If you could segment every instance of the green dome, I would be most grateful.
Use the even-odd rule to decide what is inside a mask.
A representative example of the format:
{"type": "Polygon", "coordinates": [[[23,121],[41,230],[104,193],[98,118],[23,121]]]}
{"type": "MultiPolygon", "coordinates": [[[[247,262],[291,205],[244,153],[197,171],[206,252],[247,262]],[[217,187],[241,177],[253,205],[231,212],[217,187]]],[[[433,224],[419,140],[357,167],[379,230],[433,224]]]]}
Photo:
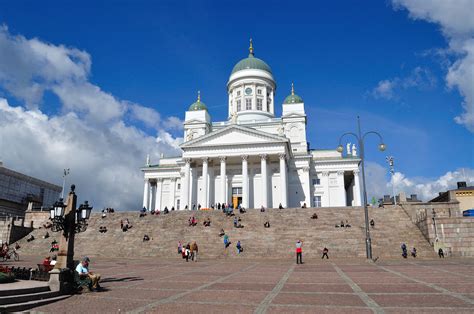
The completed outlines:
{"type": "Polygon", "coordinates": [[[197,101],[190,105],[188,111],[207,110],[207,106],[202,102],[200,100],[200,93],[198,90],[198,96],[197,101]]]}
{"type": "Polygon", "coordinates": [[[285,98],[284,103],[285,104],[302,103],[303,103],[303,99],[298,95],[297,96],[294,92],[294,86],[292,82],[292,87],[291,94],[285,98]]]}
{"type": "Polygon", "coordinates": [[[284,103],[286,104],[299,103],[303,103],[303,99],[299,96],[295,94],[291,95],[290,95],[285,98],[284,103]]]}
{"type": "Polygon", "coordinates": [[[249,54],[248,58],[243,59],[236,64],[233,69],[231,74],[235,73],[235,72],[247,69],[257,69],[262,70],[268,72],[272,75],[272,71],[269,65],[267,64],[262,60],[253,56],[253,54],[249,54]]]}

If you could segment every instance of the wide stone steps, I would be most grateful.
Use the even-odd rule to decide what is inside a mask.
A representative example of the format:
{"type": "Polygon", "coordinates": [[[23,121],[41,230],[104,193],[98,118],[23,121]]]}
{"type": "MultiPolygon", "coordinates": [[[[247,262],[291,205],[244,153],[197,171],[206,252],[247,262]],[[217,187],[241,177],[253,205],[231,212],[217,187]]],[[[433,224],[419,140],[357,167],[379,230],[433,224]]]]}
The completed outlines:
{"type": "MultiPolygon", "coordinates": [[[[123,256],[154,256],[171,257],[176,254],[178,240],[184,243],[195,241],[199,244],[201,257],[214,258],[227,258],[236,256],[235,244],[240,240],[244,248],[244,253],[238,258],[273,258],[293,257],[295,241],[300,238],[304,243],[303,250],[306,257],[319,257],[323,248],[328,247],[333,257],[365,257],[365,227],[363,207],[344,207],[342,208],[272,209],[262,213],[258,210],[249,210],[244,214],[236,214],[241,217],[244,228],[239,229],[233,228],[233,217],[227,217],[220,211],[175,211],[166,215],[139,217],[138,212],[119,212],[108,214],[106,218],[101,218],[100,214],[92,214],[87,231],[76,235],[75,255],[106,256],[116,257],[123,256]],[[228,235],[233,244],[224,251],[223,239],[217,235],[222,227],[228,235]],[[133,227],[125,233],[120,228],[120,220],[129,219],[133,227]],[[188,227],[188,219],[192,214],[197,218],[198,226],[188,227]],[[349,221],[351,228],[334,228],[342,221],[349,221]],[[208,217],[212,220],[211,227],[204,227],[201,222],[208,217]],[[143,234],[147,234],[154,240],[146,242],[142,242],[143,234]],[[107,226],[108,232],[103,234],[98,232],[100,226],[107,226]],[[267,229],[262,226],[267,219],[272,227],[267,229]],[[309,219],[315,211],[319,215],[317,220],[309,219]]],[[[375,220],[376,226],[370,229],[374,256],[392,258],[401,256],[400,244],[405,242],[409,248],[416,247],[420,257],[434,257],[434,251],[418,229],[401,209],[388,209],[370,208],[370,218],[375,220]]],[[[32,231],[36,239],[29,243],[21,241],[22,251],[28,254],[48,254],[51,241],[58,236],[50,231],[49,239],[43,239],[44,229],[32,231]]]]}

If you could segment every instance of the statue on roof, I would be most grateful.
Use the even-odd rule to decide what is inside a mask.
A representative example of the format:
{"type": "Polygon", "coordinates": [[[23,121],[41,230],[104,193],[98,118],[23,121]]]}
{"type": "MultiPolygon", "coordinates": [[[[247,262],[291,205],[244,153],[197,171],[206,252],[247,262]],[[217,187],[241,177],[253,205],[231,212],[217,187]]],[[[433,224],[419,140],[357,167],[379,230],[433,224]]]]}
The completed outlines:
{"type": "Polygon", "coordinates": [[[146,159],[146,166],[149,166],[150,164],[150,156],[151,155],[147,154],[146,159]]]}
{"type": "Polygon", "coordinates": [[[353,157],[357,157],[357,149],[355,144],[353,144],[352,147],[352,155],[353,157]]]}
{"type": "Polygon", "coordinates": [[[347,152],[347,156],[350,156],[351,154],[351,143],[347,143],[346,150],[347,152]]]}

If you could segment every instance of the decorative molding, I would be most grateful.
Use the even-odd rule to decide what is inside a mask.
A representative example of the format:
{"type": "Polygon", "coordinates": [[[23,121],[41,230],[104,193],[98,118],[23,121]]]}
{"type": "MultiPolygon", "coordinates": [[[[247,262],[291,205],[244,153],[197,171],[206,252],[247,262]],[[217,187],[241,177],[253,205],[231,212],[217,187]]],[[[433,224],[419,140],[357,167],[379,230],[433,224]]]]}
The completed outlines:
{"type": "Polygon", "coordinates": [[[267,160],[268,158],[268,154],[260,154],[261,161],[262,160],[267,160]]]}
{"type": "Polygon", "coordinates": [[[278,154],[280,159],[281,160],[286,159],[287,155],[284,153],[280,153],[278,154]]]}
{"type": "Polygon", "coordinates": [[[203,162],[204,163],[208,163],[209,159],[208,157],[203,157],[201,158],[203,162]]]}
{"type": "Polygon", "coordinates": [[[250,155],[241,155],[242,160],[245,161],[243,160],[247,161],[249,156],[250,155]]]}
{"type": "Polygon", "coordinates": [[[311,167],[306,167],[308,166],[302,168],[303,170],[303,172],[309,172],[310,168],[311,167]]]}
{"type": "Polygon", "coordinates": [[[329,171],[323,171],[322,174],[322,176],[326,176],[325,177],[329,176],[329,171]]]}
{"type": "Polygon", "coordinates": [[[342,170],[338,170],[337,173],[337,175],[344,175],[344,172],[346,172],[342,170]]]}
{"type": "Polygon", "coordinates": [[[353,169],[353,174],[356,176],[358,176],[360,172],[360,170],[359,169],[355,169],[354,171],[353,169]]]}
{"type": "Polygon", "coordinates": [[[220,161],[221,163],[225,163],[227,158],[226,156],[219,156],[220,161]]]}
{"type": "Polygon", "coordinates": [[[191,158],[184,158],[184,160],[186,164],[190,164],[192,160],[191,158]]]}

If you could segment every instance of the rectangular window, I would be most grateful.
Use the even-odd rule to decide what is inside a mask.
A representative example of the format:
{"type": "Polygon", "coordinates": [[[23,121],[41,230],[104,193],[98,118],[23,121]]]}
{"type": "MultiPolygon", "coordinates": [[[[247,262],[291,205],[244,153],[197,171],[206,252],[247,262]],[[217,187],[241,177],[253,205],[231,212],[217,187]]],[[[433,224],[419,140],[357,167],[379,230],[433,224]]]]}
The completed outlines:
{"type": "Polygon", "coordinates": [[[177,199],[176,204],[176,209],[179,210],[180,208],[180,199],[177,199]]]}
{"type": "Polygon", "coordinates": [[[239,91],[237,91],[237,96],[240,96],[241,92],[239,91]]]}
{"type": "Polygon", "coordinates": [[[246,99],[246,110],[251,110],[252,108],[252,100],[250,99],[246,99]]]}
{"type": "Polygon", "coordinates": [[[237,100],[237,111],[241,111],[241,100],[237,100]]]}
{"type": "Polygon", "coordinates": [[[313,199],[314,207],[321,207],[321,196],[314,196],[313,199]]]}
{"type": "Polygon", "coordinates": [[[181,185],[179,182],[177,185],[177,190],[180,190],[181,186],[181,185]]]}
{"type": "Polygon", "coordinates": [[[313,181],[313,185],[320,185],[320,179],[319,178],[315,178],[311,181],[313,181]]]}
{"type": "Polygon", "coordinates": [[[258,95],[262,95],[262,90],[260,89],[258,89],[257,92],[258,95]]]}
{"type": "Polygon", "coordinates": [[[259,98],[257,100],[257,110],[262,110],[263,108],[263,99],[259,98]]]}

